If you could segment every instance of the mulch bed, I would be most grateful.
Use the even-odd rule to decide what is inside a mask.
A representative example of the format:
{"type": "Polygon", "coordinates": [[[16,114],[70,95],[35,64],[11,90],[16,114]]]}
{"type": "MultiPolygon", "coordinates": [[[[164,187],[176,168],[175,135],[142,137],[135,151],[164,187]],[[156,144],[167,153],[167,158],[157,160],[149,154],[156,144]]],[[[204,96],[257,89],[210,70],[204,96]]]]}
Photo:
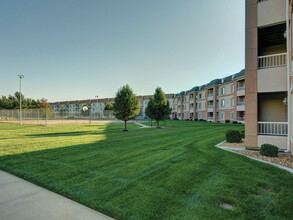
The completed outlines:
{"type": "Polygon", "coordinates": [[[235,150],[231,149],[230,151],[232,151],[246,155],[252,157],[269,162],[276,164],[293,169],[293,157],[289,154],[283,154],[279,153],[278,157],[270,157],[259,155],[261,154],[257,151],[239,150],[235,150]]]}

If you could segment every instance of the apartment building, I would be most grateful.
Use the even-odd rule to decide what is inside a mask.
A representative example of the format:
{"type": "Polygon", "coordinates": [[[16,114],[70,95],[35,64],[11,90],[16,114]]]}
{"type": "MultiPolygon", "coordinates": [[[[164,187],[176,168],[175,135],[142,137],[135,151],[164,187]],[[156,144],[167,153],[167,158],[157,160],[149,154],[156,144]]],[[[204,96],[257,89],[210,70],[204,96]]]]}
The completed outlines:
{"type": "Polygon", "coordinates": [[[217,79],[213,80],[209,83],[201,86],[196,86],[191,89],[187,91],[183,91],[175,95],[174,96],[172,118],[177,118],[180,120],[188,120],[201,119],[214,122],[224,122],[227,120],[233,121],[237,121],[243,123],[245,122],[245,71],[243,70],[238,73],[229,76],[222,79],[217,79]]]}
{"type": "Polygon", "coordinates": [[[245,91],[246,113],[245,145],[249,148],[254,148],[259,147],[265,143],[273,144],[284,150],[293,152],[292,133],[292,57],[292,0],[246,0],[246,38],[245,55],[246,87],[245,91]]]}
{"type": "MultiPolygon", "coordinates": [[[[104,110],[106,105],[106,103],[114,103],[115,98],[106,98],[102,99],[92,99],[84,100],[66,101],[50,103],[53,109],[53,113],[58,116],[59,115],[60,115],[61,110],[65,112],[67,116],[71,117],[82,116],[82,108],[86,105],[90,106],[91,115],[93,118],[96,117],[101,117],[108,116],[110,113],[104,110]]],[[[147,118],[145,112],[145,110],[149,101],[153,96],[151,95],[147,95],[145,96],[137,96],[140,100],[140,104],[141,110],[138,116],[137,115],[137,119],[143,119],[147,118]]],[[[166,97],[169,102],[170,107],[174,106],[173,105],[173,94],[166,94],[166,97]]]]}

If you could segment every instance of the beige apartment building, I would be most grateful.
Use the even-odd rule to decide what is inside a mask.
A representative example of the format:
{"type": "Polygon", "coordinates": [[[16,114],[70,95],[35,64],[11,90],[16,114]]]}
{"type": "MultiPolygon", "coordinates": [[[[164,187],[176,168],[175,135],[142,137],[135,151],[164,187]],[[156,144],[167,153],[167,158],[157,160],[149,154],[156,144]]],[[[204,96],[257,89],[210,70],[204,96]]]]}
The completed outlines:
{"type": "Polygon", "coordinates": [[[207,84],[200,86],[196,86],[188,91],[184,91],[178,94],[174,95],[172,118],[177,118],[180,120],[192,120],[196,119],[201,120],[205,120],[215,122],[235,121],[243,123],[245,122],[245,71],[243,70],[238,73],[229,76],[222,79],[216,79],[207,84]]]}
{"type": "Polygon", "coordinates": [[[245,55],[246,87],[245,91],[246,107],[246,116],[245,141],[246,147],[251,148],[259,147],[265,143],[273,144],[288,152],[293,152],[292,136],[293,138],[292,127],[292,53],[292,0],[246,0],[246,36],[245,55]]]}
{"type": "MultiPolygon", "coordinates": [[[[90,110],[92,118],[101,118],[105,117],[109,118],[110,113],[104,110],[106,105],[106,103],[114,103],[114,98],[105,98],[101,99],[92,99],[84,100],[66,101],[50,103],[53,109],[53,113],[57,116],[60,115],[61,109],[65,112],[68,117],[77,117],[81,116],[83,106],[87,104],[88,105],[90,106],[90,110]]],[[[151,95],[148,95],[144,96],[137,96],[140,100],[140,104],[141,110],[138,116],[137,115],[137,119],[143,119],[147,118],[146,113],[145,115],[145,110],[149,101],[153,96],[151,95]]],[[[166,94],[166,98],[169,102],[170,107],[174,106],[173,105],[173,94],[166,94]]],[[[114,115],[110,115],[111,117],[114,115]]]]}

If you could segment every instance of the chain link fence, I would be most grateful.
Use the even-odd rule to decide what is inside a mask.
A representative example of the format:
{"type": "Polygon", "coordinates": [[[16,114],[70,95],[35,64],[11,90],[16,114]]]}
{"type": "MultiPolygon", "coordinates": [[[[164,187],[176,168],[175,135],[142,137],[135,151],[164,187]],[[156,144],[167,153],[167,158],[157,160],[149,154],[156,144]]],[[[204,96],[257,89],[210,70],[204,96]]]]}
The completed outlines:
{"type": "Polygon", "coordinates": [[[20,116],[20,109],[14,109],[12,110],[0,110],[0,122],[16,123],[31,124],[38,124],[42,125],[53,124],[84,124],[97,123],[109,121],[118,121],[113,114],[113,111],[109,110],[105,110],[101,112],[92,112],[88,110],[84,112],[82,111],[70,112],[67,110],[53,111],[50,109],[23,109],[20,116]]]}

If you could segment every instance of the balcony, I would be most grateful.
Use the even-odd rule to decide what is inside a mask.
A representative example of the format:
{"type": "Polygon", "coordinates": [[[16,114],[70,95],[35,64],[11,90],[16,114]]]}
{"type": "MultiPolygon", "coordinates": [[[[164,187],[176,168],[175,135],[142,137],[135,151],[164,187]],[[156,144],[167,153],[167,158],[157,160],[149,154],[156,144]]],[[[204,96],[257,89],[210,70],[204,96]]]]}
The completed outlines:
{"type": "Polygon", "coordinates": [[[213,105],[208,105],[207,113],[208,112],[213,112],[214,108],[213,110],[213,105]]]}
{"type": "Polygon", "coordinates": [[[194,102],[193,98],[190,98],[190,103],[194,103],[194,102]]]}
{"type": "Polygon", "coordinates": [[[208,121],[213,121],[213,117],[208,117],[208,121]]]}
{"type": "Polygon", "coordinates": [[[192,108],[190,108],[190,113],[193,113],[194,111],[194,109],[192,108]]]}
{"type": "Polygon", "coordinates": [[[259,56],[258,59],[258,68],[261,69],[270,68],[286,66],[287,60],[286,62],[287,53],[281,53],[277,54],[263,56],[259,56]]]}
{"type": "Polygon", "coordinates": [[[208,95],[208,100],[213,100],[213,93],[209,94],[208,95]]]}
{"type": "Polygon", "coordinates": [[[245,111],[245,102],[243,101],[239,101],[241,102],[237,102],[237,111],[245,111]]]}
{"type": "Polygon", "coordinates": [[[245,96],[245,86],[240,86],[242,87],[238,87],[237,90],[237,96],[245,96]]]}
{"type": "Polygon", "coordinates": [[[272,135],[283,136],[287,136],[288,134],[288,123],[286,122],[258,122],[258,134],[261,135],[272,135]]]}
{"type": "Polygon", "coordinates": [[[258,9],[257,13],[258,17],[258,27],[266,26],[271,24],[278,23],[282,22],[286,20],[286,1],[272,0],[258,0],[258,9]]]}

